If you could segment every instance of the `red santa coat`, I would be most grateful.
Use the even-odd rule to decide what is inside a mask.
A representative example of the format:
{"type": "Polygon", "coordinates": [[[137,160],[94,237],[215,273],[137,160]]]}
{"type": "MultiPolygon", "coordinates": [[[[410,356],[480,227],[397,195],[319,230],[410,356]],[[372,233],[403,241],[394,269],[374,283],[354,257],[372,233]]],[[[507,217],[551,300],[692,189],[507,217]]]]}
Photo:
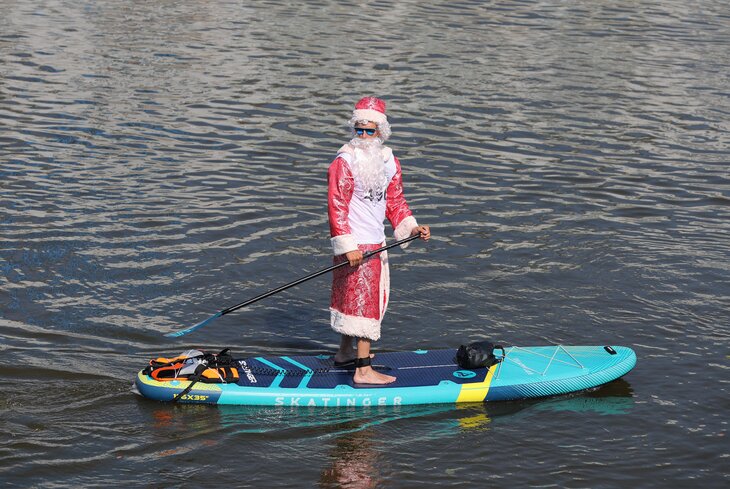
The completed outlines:
{"type": "MultiPolygon", "coordinates": [[[[408,236],[417,223],[408,206],[403,193],[402,178],[400,163],[389,148],[384,147],[383,156],[386,179],[388,183],[384,194],[374,195],[354,177],[350,164],[353,159],[353,147],[344,145],[328,170],[328,212],[335,264],[346,260],[345,253],[359,249],[364,253],[381,247],[385,242],[384,219],[388,219],[394,229],[395,239],[402,239],[408,236]]],[[[374,257],[365,261],[358,267],[342,267],[334,271],[330,309],[332,328],[337,332],[351,336],[378,340],[380,336],[380,325],[387,306],[389,295],[389,272],[386,252],[381,252],[378,260],[374,257]]]]}

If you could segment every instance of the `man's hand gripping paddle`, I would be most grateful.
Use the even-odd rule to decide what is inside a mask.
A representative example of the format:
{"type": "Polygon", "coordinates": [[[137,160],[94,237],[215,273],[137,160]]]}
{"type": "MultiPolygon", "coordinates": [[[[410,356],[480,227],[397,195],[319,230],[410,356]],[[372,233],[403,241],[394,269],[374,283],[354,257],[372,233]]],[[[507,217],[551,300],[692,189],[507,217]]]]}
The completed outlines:
{"type": "MultiPolygon", "coordinates": [[[[201,328],[222,316],[292,287],[349,264],[348,260],[343,262],[321,270],[284,285],[248,300],[220,311],[205,320],[190,327],[180,330],[165,334],[168,337],[180,337],[201,328]]],[[[419,238],[422,233],[418,233],[373,251],[363,254],[363,260],[381,252],[419,238]]]]}

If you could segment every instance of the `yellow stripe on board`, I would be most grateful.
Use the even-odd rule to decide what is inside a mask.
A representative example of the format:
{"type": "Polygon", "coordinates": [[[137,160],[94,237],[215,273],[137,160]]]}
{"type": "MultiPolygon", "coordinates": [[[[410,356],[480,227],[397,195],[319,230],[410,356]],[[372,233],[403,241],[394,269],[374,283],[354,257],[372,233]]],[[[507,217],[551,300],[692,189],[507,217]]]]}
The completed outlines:
{"type": "Polygon", "coordinates": [[[456,402],[458,403],[465,402],[483,402],[487,395],[494,374],[499,364],[496,364],[490,367],[483,382],[475,383],[463,384],[456,402]]]}

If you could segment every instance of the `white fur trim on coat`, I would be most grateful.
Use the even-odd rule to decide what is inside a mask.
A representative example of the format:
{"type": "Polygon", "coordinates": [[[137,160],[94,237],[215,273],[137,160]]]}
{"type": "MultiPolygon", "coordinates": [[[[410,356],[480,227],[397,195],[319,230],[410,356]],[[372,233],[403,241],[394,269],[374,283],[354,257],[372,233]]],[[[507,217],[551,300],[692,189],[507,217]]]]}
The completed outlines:
{"type": "Polygon", "coordinates": [[[381,322],[380,320],[349,315],[343,313],[330,307],[331,317],[331,325],[333,330],[341,334],[358,338],[366,338],[376,342],[380,338],[381,322]]]}
{"type": "Polygon", "coordinates": [[[354,155],[354,149],[351,145],[347,144],[345,144],[338,150],[338,154],[337,157],[343,157],[349,163],[347,164],[351,164],[352,158],[354,155]]]}
{"type": "Polygon", "coordinates": [[[377,123],[382,123],[388,120],[387,119],[386,115],[376,110],[372,109],[357,109],[353,111],[353,119],[358,121],[365,120],[377,123]]]}
{"type": "MultiPolygon", "coordinates": [[[[396,240],[404,239],[410,236],[413,228],[418,226],[416,219],[412,216],[408,216],[400,222],[394,232],[394,236],[396,240]]],[[[410,242],[399,245],[403,249],[407,248],[410,242]]]]}
{"type": "MultiPolygon", "coordinates": [[[[380,285],[379,297],[380,295],[380,308],[381,314],[380,316],[381,322],[387,309],[390,297],[390,286],[389,263],[387,250],[380,253],[381,264],[380,285]]],[[[381,244],[385,246],[385,241],[381,244]]]]}
{"type": "Polygon", "coordinates": [[[352,251],[358,250],[357,244],[354,238],[351,234],[346,234],[344,235],[336,236],[331,238],[331,241],[333,249],[333,253],[335,256],[340,255],[352,251]]]}

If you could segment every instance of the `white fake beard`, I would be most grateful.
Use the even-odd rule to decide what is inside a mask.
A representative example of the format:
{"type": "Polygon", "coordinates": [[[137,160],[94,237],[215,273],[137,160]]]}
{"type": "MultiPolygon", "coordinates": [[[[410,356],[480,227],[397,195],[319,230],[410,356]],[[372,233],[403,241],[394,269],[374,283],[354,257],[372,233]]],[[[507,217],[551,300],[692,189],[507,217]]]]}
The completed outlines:
{"type": "Polygon", "coordinates": [[[387,183],[387,178],[385,172],[385,163],[383,157],[383,146],[382,141],[378,138],[369,139],[367,140],[355,137],[350,142],[354,150],[354,157],[351,165],[351,169],[356,180],[360,182],[366,195],[376,196],[381,195],[385,190],[387,183]]]}

